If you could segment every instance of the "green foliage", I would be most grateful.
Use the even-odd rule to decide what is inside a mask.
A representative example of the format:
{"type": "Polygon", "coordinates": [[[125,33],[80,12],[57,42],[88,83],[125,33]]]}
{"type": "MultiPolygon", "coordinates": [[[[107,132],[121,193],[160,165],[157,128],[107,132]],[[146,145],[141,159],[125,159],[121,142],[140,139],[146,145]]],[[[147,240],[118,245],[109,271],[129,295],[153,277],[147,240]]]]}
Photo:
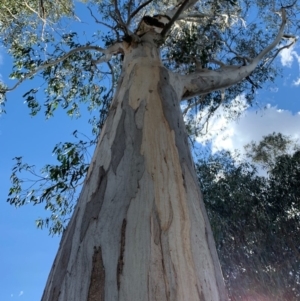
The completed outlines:
{"type": "Polygon", "coordinates": [[[275,159],[274,165],[269,172],[269,178],[259,176],[254,166],[248,162],[237,163],[230,154],[224,152],[199,160],[196,166],[200,184],[214,234],[223,272],[231,300],[249,300],[246,298],[288,301],[299,300],[300,294],[300,260],[299,256],[300,248],[300,239],[299,234],[300,224],[300,154],[298,150],[293,154],[280,154],[275,159]]]}
{"type": "MultiPolygon", "coordinates": [[[[39,228],[48,227],[51,234],[57,234],[62,232],[68,221],[76,201],[78,193],[77,187],[81,187],[84,178],[88,169],[89,156],[88,151],[89,147],[95,143],[95,141],[84,141],[80,140],[75,143],[68,142],[57,144],[53,150],[53,153],[56,157],[58,164],[54,165],[46,164],[39,174],[35,170],[35,166],[23,162],[21,157],[14,158],[15,164],[12,170],[11,180],[12,184],[7,201],[11,204],[17,207],[30,203],[36,205],[41,203],[45,204],[45,210],[50,211],[50,217],[37,219],[37,225],[39,228]],[[22,181],[19,176],[23,173],[22,178],[29,177],[22,181]]],[[[77,137],[77,130],[73,133],[77,137]]]]}
{"type": "Polygon", "coordinates": [[[268,169],[272,168],[274,165],[277,157],[286,154],[290,150],[296,151],[297,147],[291,138],[280,133],[273,133],[270,135],[264,136],[262,140],[258,143],[252,142],[246,145],[245,148],[247,155],[252,161],[261,165],[265,168],[268,169]]]}

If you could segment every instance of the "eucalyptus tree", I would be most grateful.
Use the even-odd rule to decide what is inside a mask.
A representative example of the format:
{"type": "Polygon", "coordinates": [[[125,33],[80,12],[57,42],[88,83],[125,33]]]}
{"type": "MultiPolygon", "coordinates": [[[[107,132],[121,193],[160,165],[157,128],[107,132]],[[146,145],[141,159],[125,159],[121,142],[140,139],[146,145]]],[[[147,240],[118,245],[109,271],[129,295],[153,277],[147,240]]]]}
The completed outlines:
{"type": "MultiPolygon", "coordinates": [[[[79,115],[79,102],[87,102],[90,109],[99,107],[101,132],[97,138],[97,146],[87,172],[85,166],[81,173],[69,174],[70,165],[77,167],[81,159],[71,145],[55,149],[62,166],[58,169],[49,166],[45,170],[56,183],[38,195],[33,191],[20,200],[20,184],[15,177],[9,201],[16,204],[29,200],[34,203],[46,201],[50,208],[54,201],[59,207],[62,202],[61,193],[73,188],[79,177],[86,172],[86,178],[72,217],[64,234],[41,300],[228,300],[211,230],[200,192],[187,137],[182,108],[187,119],[195,109],[210,104],[212,114],[219,105],[249,88],[248,101],[250,102],[256,87],[274,75],[270,63],[282,48],[291,46],[291,42],[279,45],[283,38],[293,39],[284,33],[285,25],[292,20],[292,4],[287,2],[286,10],[276,2],[246,1],[240,5],[235,0],[123,1],[87,1],[90,17],[102,30],[102,44],[97,34],[87,42],[83,43],[77,32],[65,32],[65,24],[72,16],[80,22],[80,18],[71,11],[59,10],[57,16],[47,18],[44,8],[51,1],[27,2],[27,19],[35,24],[18,23],[18,18],[25,11],[7,11],[13,22],[3,23],[2,41],[15,60],[11,77],[17,80],[11,88],[1,84],[2,100],[25,80],[39,75],[46,81],[44,111],[49,118],[60,105],[71,115],[79,115]],[[270,30],[264,31],[260,26],[245,26],[248,9],[255,6],[270,30]],[[261,12],[266,10],[277,12],[273,18],[261,12]],[[107,89],[107,76],[112,83],[107,89]],[[72,152],[71,157],[63,155],[72,152]],[[58,193],[56,198],[50,192],[58,193]]],[[[33,115],[40,111],[39,88],[35,87],[23,95],[33,115]]],[[[189,121],[187,131],[194,135],[197,124],[189,121]]],[[[16,170],[22,165],[18,160],[16,170]]]]}

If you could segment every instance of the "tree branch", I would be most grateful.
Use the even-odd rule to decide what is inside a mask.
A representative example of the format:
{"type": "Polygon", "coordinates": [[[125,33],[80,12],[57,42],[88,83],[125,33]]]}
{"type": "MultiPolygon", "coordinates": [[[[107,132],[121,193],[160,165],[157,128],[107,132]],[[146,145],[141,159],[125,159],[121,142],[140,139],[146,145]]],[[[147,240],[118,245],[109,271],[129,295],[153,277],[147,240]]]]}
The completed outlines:
{"type": "Polygon", "coordinates": [[[286,12],[284,8],[281,8],[280,12],[281,14],[282,21],[279,32],[277,36],[273,42],[267,47],[260,52],[257,57],[252,60],[254,61],[258,62],[257,63],[269,52],[274,48],[275,48],[282,38],[284,34],[284,32],[283,32],[287,21],[286,18],[286,12]]]}
{"type": "Polygon", "coordinates": [[[129,30],[128,30],[127,26],[123,20],[123,19],[120,12],[118,5],[117,0],[114,0],[114,4],[116,16],[119,24],[122,29],[123,29],[125,34],[129,34],[129,30]]]}
{"type": "Polygon", "coordinates": [[[2,6],[8,11],[12,18],[14,18],[16,21],[18,19],[11,11],[9,8],[4,5],[2,6]]]}
{"type": "Polygon", "coordinates": [[[45,62],[45,63],[39,66],[34,70],[26,74],[24,74],[24,77],[17,82],[12,88],[8,88],[3,91],[0,91],[0,93],[10,92],[11,91],[17,88],[22,82],[38,73],[40,71],[48,67],[56,65],[63,61],[73,54],[80,51],[93,50],[98,51],[103,53],[104,55],[101,59],[94,61],[97,63],[107,62],[112,56],[123,48],[121,43],[117,43],[106,49],[101,48],[101,47],[89,45],[80,47],[70,50],[70,51],[59,58],[45,62]]]}
{"type": "MultiPolygon", "coordinates": [[[[127,21],[130,17],[131,11],[131,9],[133,5],[133,0],[129,0],[128,4],[127,5],[127,21]]],[[[127,23],[126,25],[128,25],[127,23]]]]}
{"type": "Polygon", "coordinates": [[[162,38],[164,38],[169,32],[171,28],[175,22],[184,11],[188,8],[191,1],[192,0],[184,0],[184,1],[180,6],[175,13],[171,18],[171,19],[164,27],[164,28],[161,33],[162,38]]]}
{"type": "Polygon", "coordinates": [[[90,7],[87,7],[90,12],[91,15],[96,23],[100,24],[114,31],[116,35],[118,41],[120,39],[119,34],[119,33],[116,28],[108,24],[97,19],[95,15],[93,13],[90,7]]]}
{"type": "Polygon", "coordinates": [[[221,68],[214,70],[202,69],[188,75],[181,76],[180,81],[182,85],[182,99],[189,99],[193,97],[205,94],[210,92],[227,88],[241,81],[247,77],[252,73],[259,63],[264,56],[276,47],[284,35],[284,30],[286,22],[286,14],[284,9],[282,7],[281,12],[282,20],[280,28],[278,33],[274,41],[268,46],[261,51],[256,57],[252,59],[248,59],[248,65],[232,66],[221,66],[221,68]]]}
{"type": "Polygon", "coordinates": [[[189,104],[182,112],[183,116],[185,116],[188,111],[192,108],[198,105],[202,102],[204,101],[204,97],[207,95],[205,94],[201,95],[200,95],[197,101],[194,102],[189,104]]]}
{"type": "Polygon", "coordinates": [[[127,21],[126,25],[128,26],[130,23],[133,17],[142,9],[153,1],[154,0],[149,0],[140,5],[137,9],[132,12],[127,21]]]}
{"type": "Polygon", "coordinates": [[[273,57],[272,57],[270,62],[269,60],[268,66],[272,65],[271,64],[277,56],[283,49],[287,49],[294,45],[296,41],[296,40],[295,36],[293,40],[291,43],[281,47],[278,49],[277,50],[273,57]]]}
{"type": "Polygon", "coordinates": [[[211,15],[198,12],[196,13],[192,13],[182,14],[176,19],[179,20],[185,20],[189,19],[190,20],[194,20],[194,21],[198,19],[208,18],[212,18],[213,16],[211,15]]]}
{"type": "Polygon", "coordinates": [[[198,0],[179,0],[176,2],[178,2],[176,6],[172,9],[166,11],[165,14],[166,15],[170,18],[172,18],[182,6],[183,5],[185,6],[183,10],[180,12],[182,13],[186,10],[188,9],[195,4],[198,0]]]}
{"type": "Polygon", "coordinates": [[[31,7],[30,7],[26,1],[24,1],[24,5],[31,11],[37,15],[39,17],[45,22],[46,20],[36,11],[31,7]]]}

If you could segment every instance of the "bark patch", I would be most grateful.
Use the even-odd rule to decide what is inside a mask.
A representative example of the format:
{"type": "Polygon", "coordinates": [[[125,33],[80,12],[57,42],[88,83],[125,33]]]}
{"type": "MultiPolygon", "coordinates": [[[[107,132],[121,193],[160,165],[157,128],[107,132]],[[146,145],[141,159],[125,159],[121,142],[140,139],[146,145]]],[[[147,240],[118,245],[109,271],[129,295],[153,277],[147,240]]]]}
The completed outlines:
{"type": "Polygon", "coordinates": [[[159,217],[157,211],[158,210],[154,210],[153,215],[153,230],[154,242],[156,245],[160,244],[161,234],[161,226],[159,221],[159,217]]]}
{"type": "Polygon", "coordinates": [[[105,299],[105,271],[103,263],[102,252],[101,247],[96,248],[95,246],[94,248],[94,252],[92,262],[92,269],[88,294],[87,301],[104,301],[105,299]]]}
{"type": "Polygon", "coordinates": [[[124,265],[124,259],[125,243],[126,225],[127,224],[126,219],[124,219],[122,224],[121,233],[121,234],[120,253],[118,261],[117,270],[117,283],[118,291],[120,288],[120,278],[122,274],[124,265]]]}
{"type": "Polygon", "coordinates": [[[107,175],[103,167],[101,166],[99,171],[97,187],[96,191],[92,194],[91,199],[92,200],[87,203],[83,217],[81,228],[80,237],[80,241],[82,241],[85,236],[86,233],[91,221],[94,220],[98,219],[99,214],[103,203],[104,197],[105,192],[107,184],[107,175]]]}
{"type": "Polygon", "coordinates": [[[193,162],[189,150],[188,141],[183,120],[182,115],[179,104],[180,104],[179,100],[175,91],[170,83],[168,71],[164,68],[160,68],[160,79],[158,83],[158,91],[161,97],[164,115],[170,127],[175,133],[175,139],[178,152],[181,156],[180,161],[188,161],[188,167],[193,166],[193,162]]]}
{"type": "Polygon", "coordinates": [[[111,162],[112,168],[115,174],[118,166],[120,162],[124,155],[124,151],[126,146],[126,138],[124,134],[124,122],[126,113],[123,110],[116,132],[115,138],[111,148],[111,152],[112,156],[111,162]]]}
{"type": "Polygon", "coordinates": [[[144,120],[144,115],[146,107],[146,101],[144,100],[142,100],[140,104],[140,105],[135,112],[135,121],[137,129],[141,130],[143,128],[144,120]]]}
{"type": "MultiPolygon", "coordinates": [[[[60,294],[60,290],[64,279],[67,272],[67,267],[69,262],[72,246],[73,234],[74,236],[76,222],[76,218],[78,214],[78,209],[74,218],[72,224],[69,225],[66,234],[66,236],[63,236],[63,239],[61,244],[63,244],[62,251],[59,258],[58,256],[57,256],[54,263],[55,269],[52,278],[52,283],[51,290],[49,294],[49,299],[46,300],[58,300],[60,294]]],[[[47,292],[44,292],[44,296],[45,294],[47,292]]],[[[43,295],[42,299],[42,301],[44,297],[43,295]]]]}

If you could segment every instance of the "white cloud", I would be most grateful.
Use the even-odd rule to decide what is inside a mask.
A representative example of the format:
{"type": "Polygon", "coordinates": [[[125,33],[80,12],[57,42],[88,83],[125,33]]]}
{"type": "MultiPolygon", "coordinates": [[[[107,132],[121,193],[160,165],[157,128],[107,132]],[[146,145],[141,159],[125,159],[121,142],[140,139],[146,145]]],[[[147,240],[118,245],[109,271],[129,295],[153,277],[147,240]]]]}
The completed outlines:
{"type": "MultiPolygon", "coordinates": [[[[257,111],[249,110],[245,111],[239,119],[235,121],[231,121],[226,124],[222,121],[224,118],[220,118],[219,122],[210,125],[209,132],[210,130],[210,137],[212,145],[212,151],[215,152],[222,149],[233,151],[237,149],[240,153],[244,153],[244,145],[252,141],[261,141],[262,137],[275,132],[279,132],[285,135],[287,135],[296,140],[300,139],[300,112],[293,115],[290,111],[278,109],[279,108],[268,105],[266,109],[261,111],[257,111]],[[223,122],[224,125],[222,131],[219,124],[223,122]]],[[[204,143],[207,141],[198,139],[200,143],[204,143]]]]}
{"type": "MultiPolygon", "coordinates": [[[[213,153],[219,149],[230,149],[233,147],[231,139],[234,135],[234,127],[231,125],[236,122],[232,120],[237,120],[239,116],[243,114],[248,107],[246,103],[245,97],[242,95],[233,100],[232,105],[228,108],[221,106],[213,116],[209,118],[208,124],[205,125],[206,132],[205,136],[201,136],[196,140],[200,143],[204,144],[208,142],[212,141],[213,153]]],[[[198,114],[197,118],[203,122],[205,120],[208,113],[206,109],[198,114]]]]}
{"type": "Polygon", "coordinates": [[[291,46],[293,47],[283,49],[280,53],[281,62],[283,66],[287,67],[291,67],[291,66],[295,59],[300,66],[300,55],[296,52],[295,47],[295,45],[291,46]]]}
{"type": "Polygon", "coordinates": [[[293,81],[292,85],[296,86],[300,86],[300,55],[295,51],[295,47],[291,47],[289,48],[283,49],[280,53],[281,64],[286,67],[292,67],[292,63],[296,60],[299,70],[299,74],[297,79],[293,81]]]}
{"type": "Polygon", "coordinates": [[[298,86],[300,85],[300,76],[297,80],[293,81],[293,85],[298,86]]]}
{"type": "Polygon", "coordinates": [[[297,53],[293,50],[293,47],[289,47],[291,48],[286,48],[281,51],[280,53],[281,63],[282,65],[287,67],[291,67],[292,63],[294,59],[294,54],[296,53],[297,56],[297,53]]]}

